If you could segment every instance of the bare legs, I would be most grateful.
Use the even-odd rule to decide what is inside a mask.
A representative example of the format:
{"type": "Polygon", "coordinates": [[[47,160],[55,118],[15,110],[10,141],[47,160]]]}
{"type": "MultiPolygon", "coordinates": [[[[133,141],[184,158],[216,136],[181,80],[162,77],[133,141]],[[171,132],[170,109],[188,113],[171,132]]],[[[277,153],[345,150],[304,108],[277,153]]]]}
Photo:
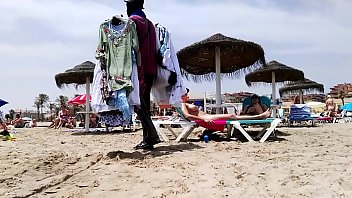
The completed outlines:
{"type": "Polygon", "coordinates": [[[203,119],[214,120],[223,120],[221,119],[230,120],[246,120],[263,119],[268,118],[270,117],[272,112],[271,110],[268,110],[258,115],[245,115],[227,114],[207,114],[203,116],[205,118],[203,119]]]}

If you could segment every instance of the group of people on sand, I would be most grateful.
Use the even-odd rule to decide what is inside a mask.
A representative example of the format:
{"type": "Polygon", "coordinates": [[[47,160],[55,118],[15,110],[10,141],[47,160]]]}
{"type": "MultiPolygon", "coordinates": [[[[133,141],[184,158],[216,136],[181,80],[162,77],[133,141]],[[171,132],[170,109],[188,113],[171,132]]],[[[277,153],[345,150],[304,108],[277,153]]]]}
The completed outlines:
{"type": "MultiPolygon", "coordinates": [[[[77,126],[77,122],[75,118],[76,117],[71,116],[70,112],[67,108],[66,105],[61,105],[60,111],[59,111],[57,116],[53,121],[49,127],[50,128],[58,129],[64,127],[73,129],[71,128],[73,128],[77,126]]],[[[98,117],[96,114],[92,114],[91,113],[89,122],[91,128],[96,128],[98,125],[98,117]]],[[[84,122],[85,121],[81,120],[81,123],[78,124],[79,127],[83,127],[84,126],[84,122]]]]}
{"type": "MultiPolygon", "coordinates": [[[[335,105],[334,100],[329,94],[325,102],[325,111],[321,113],[321,116],[326,117],[337,117],[341,115],[341,111],[338,109],[337,108],[336,103],[335,105]]],[[[293,104],[304,104],[304,103],[303,99],[301,102],[299,97],[297,94],[293,100],[293,104]]]]}
{"type": "Polygon", "coordinates": [[[11,119],[9,114],[5,114],[5,116],[2,124],[7,126],[8,127],[13,126],[15,128],[22,128],[26,127],[28,128],[32,128],[37,126],[37,122],[36,119],[32,119],[29,123],[25,123],[25,122],[22,117],[21,113],[17,113],[16,115],[15,113],[15,118],[13,119],[11,119]]]}
{"type": "Polygon", "coordinates": [[[69,111],[66,107],[65,105],[61,105],[60,110],[58,113],[57,117],[54,119],[52,123],[49,127],[49,128],[53,128],[58,129],[62,127],[72,128],[76,126],[76,122],[74,118],[70,116],[70,112],[69,111]]]}

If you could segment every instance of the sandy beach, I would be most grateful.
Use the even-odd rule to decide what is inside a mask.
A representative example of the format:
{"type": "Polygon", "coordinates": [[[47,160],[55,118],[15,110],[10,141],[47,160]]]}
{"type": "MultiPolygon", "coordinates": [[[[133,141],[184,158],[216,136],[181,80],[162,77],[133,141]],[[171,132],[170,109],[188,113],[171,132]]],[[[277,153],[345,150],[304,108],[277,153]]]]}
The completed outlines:
{"type": "Polygon", "coordinates": [[[314,127],[287,128],[283,127],[278,128],[278,138],[271,138],[265,143],[250,143],[242,141],[211,140],[208,144],[199,139],[200,129],[193,133],[188,142],[178,143],[173,141],[160,143],[154,151],[137,151],[132,148],[142,139],[142,131],[132,132],[121,132],[117,131],[110,133],[96,132],[92,133],[70,132],[65,129],[56,130],[43,127],[31,129],[14,129],[16,141],[1,141],[0,146],[2,153],[0,157],[0,197],[352,197],[352,156],[351,152],[352,144],[352,123],[345,124],[325,124],[314,127]]]}

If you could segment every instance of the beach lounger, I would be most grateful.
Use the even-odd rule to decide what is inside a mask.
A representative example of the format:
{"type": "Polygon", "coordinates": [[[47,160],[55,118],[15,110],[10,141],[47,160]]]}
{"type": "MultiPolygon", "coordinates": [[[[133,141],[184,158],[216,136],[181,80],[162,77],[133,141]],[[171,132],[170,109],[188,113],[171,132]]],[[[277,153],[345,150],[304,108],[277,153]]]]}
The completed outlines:
{"type": "Polygon", "coordinates": [[[172,134],[174,136],[175,136],[177,142],[181,141],[182,140],[186,140],[191,133],[192,133],[194,129],[200,126],[204,127],[204,128],[216,131],[222,131],[224,130],[227,123],[227,121],[225,120],[218,120],[214,121],[214,124],[210,125],[209,125],[203,121],[199,120],[193,121],[186,119],[180,107],[175,107],[176,111],[180,117],[180,118],[175,119],[171,120],[154,120],[153,123],[160,137],[165,141],[169,141],[169,139],[166,135],[162,130],[160,126],[161,125],[165,126],[172,134]],[[183,129],[181,133],[179,134],[176,133],[171,126],[172,125],[180,125],[183,129]]]}
{"type": "Polygon", "coordinates": [[[259,139],[260,137],[260,142],[265,142],[268,137],[273,133],[275,136],[274,132],[277,126],[281,121],[281,119],[277,118],[276,119],[272,118],[267,118],[269,119],[257,120],[245,120],[229,121],[229,124],[233,126],[231,130],[230,138],[233,135],[235,128],[239,130],[246,138],[249,142],[253,142],[254,141],[252,138],[242,126],[249,125],[256,125],[263,126],[263,128],[259,134],[255,137],[255,139],[259,139]]]}
{"type": "Polygon", "coordinates": [[[337,117],[333,117],[333,123],[348,123],[352,122],[352,118],[347,116],[348,111],[346,110],[342,110],[341,114],[339,114],[341,115],[337,117]]]}
{"type": "Polygon", "coordinates": [[[225,126],[235,126],[233,127],[228,127],[228,135],[229,139],[234,133],[234,128],[238,129],[249,141],[254,141],[247,133],[242,126],[245,125],[260,125],[264,126],[263,130],[259,133],[257,137],[261,137],[260,142],[264,142],[268,138],[271,133],[273,133],[277,126],[281,121],[280,119],[274,119],[252,120],[241,120],[237,121],[231,120],[215,120],[213,125],[209,125],[202,120],[191,121],[187,120],[183,114],[181,108],[175,107],[177,113],[181,116],[181,120],[165,121],[153,121],[158,133],[164,141],[169,141],[168,137],[162,131],[159,124],[163,124],[176,138],[177,142],[184,140],[192,133],[194,129],[200,126],[204,127],[204,128],[216,131],[223,131],[225,128],[225,126]],[[181,133],[178,136],[171,127],[172,124],[180,124],[183,129],[181,133]]]}
{"type": "Polygon", "coordinates": [[[169,141],[169,139],[164,132],[163,132],[161,127],[159,126],[163,125],[176,139],[176,141],[179,141],[184,138],[181,138],[187,134],[187,137],[194,129],[195,128],[199,126],[194,122],[193,122],[186,120],[176,119],[178,120],[153,120],[153,123],[159,136],[164,140],[162,141],[169,141]],[[183,129],[181,133],[182,134],[177,134],[171,126],[173,125],[180,125],[183,129]]]}
{"type": "Polygon", "coordinates": [[[293,123],[294,122],[311,121],[313,127],[314,125],[314,123],[317,119],[317,117],[312,117],[311,108],[311,107],[305,104],[293,104],[295,105],[291,105],[290,109],[289,120],[289,125],[290,127],[293,123]]]}

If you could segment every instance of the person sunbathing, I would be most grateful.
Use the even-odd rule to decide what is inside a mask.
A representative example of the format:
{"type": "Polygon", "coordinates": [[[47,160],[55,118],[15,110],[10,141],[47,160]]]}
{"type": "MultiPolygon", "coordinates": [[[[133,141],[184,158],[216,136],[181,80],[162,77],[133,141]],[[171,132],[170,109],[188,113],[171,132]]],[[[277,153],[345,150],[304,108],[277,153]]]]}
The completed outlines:
{"type": "Polygon", "coordinates": [[[266,111],[267,111],[268,107],[264,104],[261,104],[260,97],[258,95],[254,94],[251,97],[251,105],[246,106],[244,110],[242,111],[240,115],[258,115],[266,111]]]}
{"type": "Polygon", "coordinates": [[[271,108],[266,111],[260,114],[256,115],[246,115],[226,114],[208,114],[203,111],[199,110],[198,106],[191,104],[186,103],[182,103],[182,111],[185,117],[186,118],[190,120],[202,120],[205,122],[209,124],[213,124],[215,119],[216,120],[247,120],[262,119],[269,118],[271,115],[271,108]]]}

